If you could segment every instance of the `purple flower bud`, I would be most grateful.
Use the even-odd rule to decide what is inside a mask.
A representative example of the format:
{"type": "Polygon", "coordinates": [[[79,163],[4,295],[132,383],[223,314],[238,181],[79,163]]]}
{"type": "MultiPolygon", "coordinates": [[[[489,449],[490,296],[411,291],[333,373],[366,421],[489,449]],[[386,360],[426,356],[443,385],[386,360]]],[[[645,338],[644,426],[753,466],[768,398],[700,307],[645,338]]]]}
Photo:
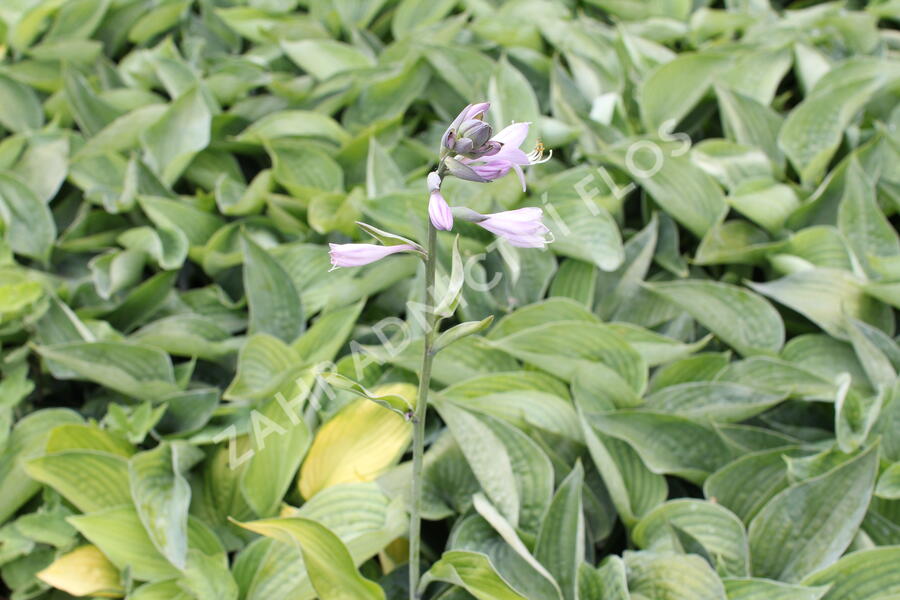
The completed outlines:
{"type": "Polygon", "coordinates": [[[453,216],[450,208],[439,190],[431,191],[428,209],[431,222],[437,230],[448,231],[453,228],[453,216]]]}
{"type": "Polygon", "coordinates": [[[347,244],[338,244],[330,243],[330,255],[332,266],[332,270],[339,267],[353,267],[365,265],[381,259],[389,255],[401,252],[416,251],[415,247],[410,244],[402,244],[390,246],[385,246],[374,244],[353,243],[347,244]]]}
{"type": "Polygon", "coordinates": [[[499,149],[498,145],[490,143],[492,132],[491,126],[483,121],[484,114],[489,108],[489,103],[479,103],[467,106],[456,118],[444,133],[441,141],[444,154],[448,153],[460,155],[470,158],[475,158],[496,153],[499,149]]]}
{"type": "Polygon", "coordinates": [[[527,248],[543,248],[552,240],[545,237],[550,231],[541,221],[542,217],[542,209],[535,207],[527,207],[514,210],[484,215],[484,219],[477,222],[479,226],[507,240],[512,246],[527,248]]]}

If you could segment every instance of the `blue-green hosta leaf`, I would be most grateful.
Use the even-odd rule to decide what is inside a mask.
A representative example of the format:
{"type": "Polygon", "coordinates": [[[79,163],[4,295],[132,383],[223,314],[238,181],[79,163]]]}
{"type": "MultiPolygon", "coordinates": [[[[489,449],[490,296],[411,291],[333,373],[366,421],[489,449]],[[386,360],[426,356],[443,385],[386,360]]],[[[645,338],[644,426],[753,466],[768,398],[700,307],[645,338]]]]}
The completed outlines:
{"type": "Polygon", "coordinates": [[[803,585],[814,586],[830,586],[829,590],[822,600],[865,600],[869,598],[882,598],[888,600],[900,594],[900,571],[895,567],[900,557],[900,548],[893,546],[873,548],[859,551],[846,555],[833,564],[808,576],[802,581],[803,585]]]}
{"type": "Polygon", "coordinates": [[[326,115],[311,111],[299,110],[286,110],[269,114],[248,126],[236,139],[241,142],[265,143],[266,141],[282,137],[304,137],[326,140],[335,144],[346,143],[350,138],[349,134],[335,121],[326,115]]]}
{"type": "Polygon", "coordinates": [[[684,310],[724,341],[746,356],[757,354],[769,354],[777,352],[784,343],[784,326],[780,316],[773,306],[763,298],[745,289],[721,282],[693,280],[651,284],[650,289],[684,310]]]}
{"type": "MultiPolygon", "coordinates": [[[[454,532],[450,547],[454,549],[485,550],[496,566],[499,572],[507,577],[516,587],[527,588],[535,598],[559,599],[562,595],[559,585],[544,565],[539,562],[525,544],[509,521],[504,518],[483,494],[477,493],[473,498],[473,506],[482,518],[504,542],[507,547],[490,549],[484,546],[491,541],[497,542],[496,538],[480,538],[486,533],[483,528],[462,526],[454,532]],[[508,554],[511,549],[515,554],[508,554]]],[[[481,521],[470,519],[467,524],[481,525],[481,521]]]]}
{"type": "Polygon", "coordinates": [[[544,511],[551,500],[552,490],[552,466],[546,455],[537,444],[519,430],[487,415],[477,416],[448,402],[440,402],[436,407],[452,432],[482,488],[502,515],[514,525],[528,531],[536,531],[544,511]]]}
{"type": "Polygon", "coordinates": [[[151,401],[160,401],[162,397],[177,390],[171,358],[164,352],[158,349],[127,342],[99,342],[74,342],[37,347],[37,351],[45,358],[61,365],[72,371],[77,378],[91,381],[130,396],[151,401]]]}
{"type": "Polygon", "coordinates": [[[597,323],[601,321],[588,309],[572,300],[561,298],[549,298],[521,308],[505,316],[496,323],[486,337],[495,340],[534,327],[557,321],[583,321],[587,323],[597,323]]]}
{"type": "Polygon", "coordinates": [[[584,536],[585,530],[582,499],[583,471],[580,460],[559,487],[544,517],[535,545],[535,556],[555,578],[561,588],[563,600],[574,600],[578,598],[578,571],[585,558],[584,536]]]}
{"type": "Polygon", "coordinates": [[[881,77],[875,76],[867,79],[852,79],[843,84],[819,92],[820,86],[788,115],[778,137],[779,145],[800,175],[801,181],[808,186],[817,183],[826,172],[827,166],[840,144],[844,131],[856,114],[885,83],[881,77]]]}
{"type": "Polygon", "coordinates": [[[736,515],[745,523],[749,523],[770,499],[788,486],[786,457],[799,455],[796,448],[787,447],[746,454],[729,463],[711,475],[704,483],[704,495],[732,511],[736,515]]]}
{"type": "Polygon", "coordinates": [[[725,443],[711,427],[679,416],[640,410],[621,410],[616,412],[588,415],[589,423],[602,433],[628,442],[640,456],[647,467],[654,473],[676,475],[698,484],[702,483],[706,477],[727,462],[731,454],[725,443]]]}
{"type": "Polygon", "coordinates": [[[652,393],[674,385],[693,382],[712,381],[729,363],[729,355],[725,353],[718,353],[706,352],[677,360],[662,366],[655,372],[651,380],[649,391],[652,393]]]}
{"type": "Polygon", "coordinates": [[[600,433],[590,425],[587,418],[582,418],[585,442],[591,457],[602,478],[620,518],[629,528],[648,512],[665,500],[668,490],[665,478],[660,474],[652,472],[642,460],[641,456],[624,441],[600,433]]]}
{"type": "Polygon", "coordinates": [[[259,410],[251,414],[252,431],[251,444],[253,455],[242,474],[241,491],[250,507],[261,517],[272,516],[277,512],[278,507],[294,478],[312,439],[312,435],[300,412],[309,388],[305,387],[289,399],[280,393],[259,410]]]}
{"type": "Polygon", "coordinates": [[[896,462],[883,471],[879,479],[874,493],[881,498],[892,500],[896,500],[900,499],[900,463],[896,462]]]}
{"type": "Polygon", "coordinates": [[[244,286],[248,301],[250,317],[248,331],[250,335],[260,333],[274,336],[287,343],[291,343],[304,331],[305,323],[300,297],[289,275],[273,257],[248,236],[242,236],[244,259],[244,286]]]}
{"type": "Polygon", "coordinates": [[[701,556],[651,552],[626,552],[624,558],[628,575],[628,587],[632,597],[657,598],[668,600],[726,600],[725,590],[722,582],[706,561],[701,556]]]}
{"type": "Polygon", "coordinates": [[[647,379],[647,366],[642,357],[611,328],[605,325],[575,321],[560,321],[529,328],[488,343],[492,346],[563,379],[570,380],[580,366],[600,363],[617,371],[638,393],[644,389],[647,379]]]}
{"type": "Polygon", "coordinates": [[[714,560],[717,571],[724,576],[745,576],[749,574],[749,548],[744,527],[740,520],[727,509],[714,503],[691,499],[671,500],[657,507],[641,519],[632,531],[632,538],[636,544],[645,549],[656,551],[677,550],[677,545],[667,524],[675,525],[695,538],[714,560]]]}
{"type": "Polygon", "coordinates": [[[181,443],[164,443],[153,449],[138,453],[131,458],[128,466],[131,493],[137,513],[153,544],[175,567],[184,568],[187,562],[188,540],[188,509],[190,504],[191,488],[184,474],[203,454],[195,447],[181,443]]]}
{"type": "Polygon", "coordinates": [[[0,173],[0,219],[5,225],[5,239],[13,252],[45,262],[49,257],[56,235],[56,227],[51,212],[30,187],[11,174],[0,173]]]}
{"type": "Polygon", "coordinates": [[[719,184],[709,175],[697,166],[684,154],[686,150],[677,145],[659,143],[651,139],[645,139],[627,146],[627,150],[617,149],[611,154],[602,154],[602,159],[612,161],[621,168],[654,199],[656,203],[673,218],[698,237],[702,237],[712,227],[721,220],[727,211],[725,196],[719,184]]]}
{"type": "Polygon", "coordinates": [[[844,552],[856,533],[871,499],[877,468],[878,447],[874,446],[855,458],[819,476],[796,484],[782,491],[769,501],[750,523],[749,532],[754,575],[790,582],[800,581],[807,575],[831,563],[844,552]]]}
{"type": "Polygon", "coordinates": [[[210,131],[212,116],[202,89],[198,86],[183,94],[173,102],[159,120],[142,133],[141,140],[146,162],[160,178],[163,183],[170,186],[175,183],[197,153],[205,149],[210,141],[210,131]]]}
{"type": "Polygon", "coordinates": [[[670,125],[666,130],[671,132],[681,119],[686,116],[707,93],[718,75],[732,62],[730,54],[709,52],[707,53],[686,53],[659,67],[645,79],[639,93],[639,101],[643,123],[648,131],[655,132],[668,121],[670,125]]]}
{"type": "Polygon", "coordinates": [[[269,334],[259,333],[248,338],[240,352],[235,377],[224,393],[225,399],[241,399],[245,398],[258,399],[270,397],[291,373],[295,372],[302,367],[303,363],[301,359],[292,349],[279,339],[269,334]]]}
{"type": "Polygon", "coordinates": [[[733,422],[742,421],[761,413],[785,399],[786,394],[771,394],[755,388],[728,383],[712,382],[692,382],[669,386],[646,397],[646,408],[693,418],[707,417],[714,421],[733,422]]]}
{"type": "Polygon", "coordinates": [[[825,586],[811,587],[787,584],[767,579],[753,578],[727,578],[723,580],[727,594],[728,600],[820,600],[828,591],[825,586]]]}
{"type": "Polygon", "coordinates": [[[353,46],[333,40],[303,39],[304,40],[282,42],[281,47],[285,54],[295,63],[311,75],[320,80],[324,80],[341,73],[373,66],[374,62],[370,56],[353,46]]]}
{"type": "Polygon", "coordinates": [[[716,381],[732,382],[768,391],[775,394],[786,393],[791,397],[825,401],[833,401],[836,386],[830,377],[824,376],[801,365],[774,358],[764,357],[754,357],[730,363],[716,375],[716,381]]]}
{"type": "Polygon", "coordinates": [[[784,156],[778,145],[778,134],[782,125],[783,118],[767,105],[762,104],[750,96],[721,86],[716,86],[716,93],[721,121],[727,137],[741,144],[758,148],[764,151],[780,173],[783,169],[784,156]]]}
{"type": "Polygon", "coordinates": [[[818,268],[795,272],[783,278],[763,283],[747,282],[753,289],[802,314],[817,324],[832,336],[841,339],[848,339],[848,318],[858,319],[888,332],[893,331],[894,317],[890,308],[865,294],[862,281],[850,273],[840,270],[818,268]]]}
{"type": "Polygon", "coordinates": [[[33,88],[3,75],[0,78],[0,105],[5,107],[3,113],[0,117],[0,123],[5,128],[14,132],[20,132],[39,129],[44,121],[44,115],[39,98],[33,88]]]}
{"type": "Polygon", "coordinates": [[[571,403],[552,393],[522,389],[487,393],[477,396],[447,398],[450,402],[471,411],[484,413],[505,420],[522,429],[535,428],[577,441],[582,440],[581,432],[577,417],[571,403]]]}
{"type": "Polygon", "coordinates": [[[838,213],[838,226],[857,258],[871,276],[877,279],[878,273],[872,268],[872,261],[881,258],[897,258],[900,254],[900,240],[895,229],[883,214],[877,200],[875,184],[864,171],[859,161],[852,157],[845,174],[845,187],[838,213]]]}
{"type": "Polygon", "coordinates": [[[526,600],[524,596],[511,587],[509,583],[497,573],[486,554],[466,551],[447,551],[423,576],[420,589],[425,590],[432,581],[443,581],[462,587],[479,600],[526,600]]]}

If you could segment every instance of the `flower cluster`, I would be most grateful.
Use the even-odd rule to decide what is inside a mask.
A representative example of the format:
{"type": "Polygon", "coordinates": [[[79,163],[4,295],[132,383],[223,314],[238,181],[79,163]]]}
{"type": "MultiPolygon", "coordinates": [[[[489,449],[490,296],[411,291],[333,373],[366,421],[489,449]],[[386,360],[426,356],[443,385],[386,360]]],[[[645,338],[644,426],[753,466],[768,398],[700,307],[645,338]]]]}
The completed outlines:
{"type": "MultiPolygon", "coordinates": [[[[484,115],[489,108],[489,102],[468,105],[448,127],[441,140],[441,158],[437,169],[426,176],[429,195],[428,211],[430,220],[434,228],[441,231],[450,231],[454,224],[454,212],[458,218],[472,222],[506,240],[513,246],[528,248],[543,248],[549,241],[549,230],[542,222],[542,209],[531,207],[489,214],[481,214],[465,208],[451,209],[440,190],[444,177],[451,176],[474,182],[487,183],[503,177],[511,170],[515,171],[525,191],[525,179],[522,167],[546,162],[551,156],[544,157],[541,143],[530,155],[519,148],[529,133],[529,123],[513,123],[494,135],[491,126],[484,121],[484,115]]],[[[330,244],[330,256],[334,268],[367,264],[398,252],[421,252],[421,248],[410,242],[385,246],[373,244],[330,244]]]]}

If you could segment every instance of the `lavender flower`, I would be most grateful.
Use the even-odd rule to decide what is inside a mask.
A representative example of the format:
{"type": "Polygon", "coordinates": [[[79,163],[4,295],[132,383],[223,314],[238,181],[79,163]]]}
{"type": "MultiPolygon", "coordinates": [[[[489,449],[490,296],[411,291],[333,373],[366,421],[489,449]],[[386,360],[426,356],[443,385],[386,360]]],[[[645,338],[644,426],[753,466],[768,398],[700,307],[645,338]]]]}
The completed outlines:
{"type": "Polygon", "coordinates": [[[440,187],[442,179],[436,171],[430,173],[427,178],[427,182],[430,194],[429,205],[428,210],[430,219],[433,225],[437,230],[448,231],[453,227],[453,216],[449,206],[440,191],[440,187]]]}
{"type": "Polygon", "coordinates": [[[511,124],[502,130],[487,143],[498,143],[501,147],[496,153],[476,158],[461,157],[460,162],[484,181],[492,181],[504,176],[511,169],[515,170],[520,180],[524,192],[526,187],[522,166],[538,164],[548,161],[552,155],[552,151],[545,159],[543,145],[539,143],[532,153],[526,154],[520,148],[528,133],[530,123],[525,122],[511,124]]]}
{"type": "Polygon", "coordinates": [[[548,242],[553,240],[546,237],[550,230],[542,222],[542,209],[535,207],[526,207],[519,209],[484,215],[479,215],[482,220],[475,220],[476,224],[496,235],[506,239],[513,246],[525,248],[544,248],[548,242]]]}
{"type": "Polygon", "coordinates": [[[353,267],[365,265],[381,259],[389,255],[401,252],[418,251],[414,244],[401,244],[389,246],[385,246],[374,244],[357,243],[341,244],[329,243],[332,270],[341,267],[353,267]]]}

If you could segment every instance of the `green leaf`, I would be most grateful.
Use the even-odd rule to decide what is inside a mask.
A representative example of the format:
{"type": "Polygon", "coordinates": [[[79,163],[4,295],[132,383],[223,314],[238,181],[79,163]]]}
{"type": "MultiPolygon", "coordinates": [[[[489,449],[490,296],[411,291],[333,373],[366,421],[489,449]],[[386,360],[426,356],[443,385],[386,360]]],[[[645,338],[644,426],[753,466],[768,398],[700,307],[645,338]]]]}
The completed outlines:
{"type": "Polygon", "coordinates": [[[810,587],[787,584],[765,579],[749,578],[729,578],[723,580],[727,594],[728,600],[820,600],[827,592],[827,588],[821,587],[810,587]]]}
{"type": "Polygon", "coordinates": [[[881,258],[887,259],[900,257],[900,240],[895,229],[886,218],[878,205],[875,186],[853,155],[845,174],[845,186],[838,212],[838,227],[852,249],[856,257],[871,275],[877,276],[869,262],[881,258]]]}
{"type": "Polygon", "coordinates": [[[525,600],[526,597],[517,592],[497,573],[490,560],[486,555],[480,553],[464,551],[448,551],[423,575],[420,587],[421,591],[426,589],[431,582],[442,581],[462,587],[479,600],[525,600]]]}
{"type": "Polygon", "coordinates": [[[551,500],[552,490],[552,467],[548,458],[530,438],[516,429],[486,415],[476,416],[447,402],[439,402],[435,407],[448,426],[485,493],[499,511],[513,526],[528,530],[536,530],[544,511],[551,500]]]}
{"type": "Polygon", "coordinates": [[[128,461],[124,458],[96,450],[70,450],[50,454],[31,460],[26,467],[26,471],[30,477],[53,488],[83,513],[87,513],[122,505],[130,505],[132,501],[128,485],[128,461]]]}
{"type": "Polygon", "coordinates": [[[704,495],[732,511],[745,523],[749,523],[770,499],[788,486],[786,457],[798,455],[795,449],[786,447],[746,454],[729,463],[711,475],[703,484],[704,495]]]}
{"type": "Polygon", "coordinates": [[[810,573],[831,563],[843,553],[853,538],[864,516],[870,500],[876,476],[878,449],[874,446],[853,459],[820,476],[793,485],[772,498],[753,520],[749,526],[750,544],[754,575],[790,582],[797,582],[810,573]]]}
{"type": "Polygon", "coordinates": [[[647,370],[646,363],[640,355],[609,327],[599,324],[571,321],[560,321],[537,326],[522,330],[497,340],[487,342],[492,346],[566,380],[571,380],[579,366],[600,363],[618,372],[636,392],[642,391],[646,384],[647,370]]]}
{"type": "Polygon", "coordinates": [[[778,312],[763,298],[749,291],[736,286],[720,282],[693,280],[651,284],[650,289],[682,309],[743,355],[768,354],[779,351],[784,342],[784,326],[778,312]]]}
{"type": "Polygon", "coordinates": [[[302,367],[302,360],[292,349],[279,339],[269,334],[259,333],[249,337],[240,352],[235,377],[222,396],[227,399],[259,399],[270,397],[291,373],[302,367]]]}
{"type": "Polygon", "coordinates": [[[184,444],[167,443],[134,455],[129,462],[129,476],[131,492],[137,513],[153,544],[174,566],[183,569],[187,561],[188,539],[188,511],[191,495],[190,485],[183,475],[202,455],[197,448],[184,444]]]}
{"type": "Polygon", "coordinates": [[[536,541],[534,554],[538,561],[545,566],[559,584],[564,600],[572,600],[578,598],[578,570],[585,557],[584,539],[585,531],[582,501],[583,469],[580,462],[576,462],[575,467],[558,488],[544,518],[536,541]]]}
{"type": "Polygon", "coordinates": [[[81,417],[71,410],[55,408],[36,411],[17,422],[11,433],[0,451],[0,483],[4,492],[0,500],[0,523],[4,522],[11,516],[40,489],[40,485],[26,474],[25,468],[28,461],[44,454],[46,442],[52,430],[59,425],[78,423],[82,421],[81,417]]]}
{"type": "MultiPolygon", "coordinates": [[[[523,142],[523,147],[530,149],[536,141],[539,133],[536,124],[540,115],[540,111],[533,87],[523,75],[504,57],[497,64],[494,72],[488,84],[488,99],[491,103],[491,110],[488,116],[494,126],[494,131],[498,132],[514,122],[530,122],[529,134],[523,142]]],[[[406,0],[406,4],[414,3],[406,0]]],[[[443,0],[446,5],[448,0],[443,0]]]]}
{"type": "Polygon", "coordinates": [[[731,57],[726,53],[685,53],[655,69],[646,79],[640,89],[638,102],[641,108],[642,121],[648,131],[655,132],[666,122],[670,120],[670,126],[666,131],[671,131],[694,107],[708,92],[716,77],[731,63],[731,57]]]}
{"type": "Polygon", "coordinates": [[[747,282],[753,289],[802,314],[817,324],[829,334],[839,339],[848,339],[848,317],[858,319],[886,331],[893,331],[894,318],[890,308],[866,295],[859,279],[846,271],[818,268],[796,272],[780,279],[764,283],[747,282]]]}
{"type": "Polygon", "coordinates": [[[159,120],[143,132],[140,137],[145,159],[148,165],[160,178],[163,183],[169,186],[175,183],[193,159],[195,155],[209,145],[212,115],[202,90],[199,86],[184,93],[173,102],[159,120]]]}
{"type": "Polygon", "coordinates": [[[649,552],[625,552],[625,562],[628,572],[628,588],[633,597],[654,598],[669,600],[726,600],[725,589],[720,579],[704,559],[696,555],[684,555],[649,552]]]}
{"type": "Polygon", "coordinates": [[[778,134],[781,128],[783,119],[777,112],[749,96],[720,86],[716,86],[716,94],[723,128],[727,137],[741,144],[762,149],[780,172],[783,168],[784,156],[778,144],[778,134]]]}
{"type": "Polygon", "coordinates": [[[877,484],[875,491],[875,495],[886,499],[895,500],[900,499],[900,463],[895,462],[882,472],[877,484]]]}
{"type": "Polygon", "coordinates": [[[281,43],[281,47],[285,54],[296,64],[317,79],[324,80],[341,73],[374,66],[374,62],[369,56],[353,46],[333,40],[308,39],[297,41],[285,41],[281,43]]]}
{"type": "Polygon", "coordinates": [[[717,504],[691,499],[681,499],[670,501],[660,505],[641,519],[632,531],[632,538],[637,545],[645,549],[660,552],[678,550],[667,524],[676,526],[697,540],[714,559],[714,566],[722,576],[748,576],[750,566],[747,536],[742,522],[733,513],[717,504]]]}
{"type": "Polygon", "coordinates": [[[880,597],[887,599],[900,593],[900,573],[895,567],[900,556],[900,549],[895,546],[866,549],[843,556],[833,564],[808,576],[802,581],[803,585],[814,586],[832,586],[822,600],[862,600],[880,597]]]}
{"type": "Polygon", "coordinates": [[[491,315],[480,321],[471,321],[458,324],[445,331],[440,333],[434,343],[432,351],[436,353],[456,342],[464,338],[478,333],[488,328],[495,318],[491,315]]]}
{"type": "Polygon", "coordinates": [[[601,432],[629,443],[639,455],[649,469],[655,473],[677,475],[697,484],[702,483],[708,475],[728,461],[730,451],[715,431],[706,426],[682,417],[653,412],[633,410],[623,410],[612,413],[592,414],[587,417],[591,425],[601,432]]]}
{"type": "MultiPolygon", "coordinates": [[[[145,530],[137,513],[133,506],[120,506],[82,515],[72,516],[67,519],[82,535],[98,547],[107,558],[120,570],[129,568],[134,578],[145,581],[156,581],[176,578],[180,573],[156,548],[145,530]]],[[[219,540],[211,530],[200,521],[192,517],[188,517],[188,546],[207,554],[224,556],[219,540]]]]}
{"type": "Polygon", "coordinates": [[[170,357],[158,349],[125,342],[74,342],[37,347],[37,351],[44,358],[58,363],[74,372],[78,378],[89,380],[136,398],[152,401],[160,401],[164,395],[177,390],[174,373],[170,357]]]}
{"type": "Polygon", "coordinates": [[[722,190],[715,180],[686,157],[682,148],[668,144],[662,144],[645,138],[638,144],[629,145],[626,150],[616,149],[614,153],[599,157],[605,160],[611,160],[631,177],[673,218],[698,237],[702,237],[709,229],[719,222],[727,211],[727,204],[722,190]]]}
{"type": "Polygon", "coordinates": [[[40,101],[32,88],[4,75],[0,75],[0,103],[4,108],[0,117],[0,123],[7,129],[14,132],[22,132],[39,129],[43,125],[44,116],[40,101]]]}
{"type": "Polygon", "coordinates": [[[291,517],[278,519],[268,519],[243,523],[238,523],[241,527],[294,546],[300,550],[311,581],[319,597],[323,600],[340,600],[353,598],[363,600],[382,600],[386,597],[380,586],[362,576],[356,568],[349,552],[344,544],[335,534],[322,524],[307,518],[291,517]]]}
{"type": "Polygon", "coordinates": [[[245,234],[242,238],[244,258],[244,286],[248,301],[250,316],[248,331],[250,335],[257,333],[270,334],[287,343],[293,342],[304,330],[305,322],[299,296],[289,275],[273,257],[245,234]]]}
{"type": "Polygon", "coordinates": [[[587,418],[582,417],[582,423],[586,444],[592,459],[606,486],[616,510],[626,526],[631,527],[648,512],[664,501],[668,492],[668,488],[665,478],[660,474],[652,472],[634,449],[624,441],[599,433],[589,423],[587,418]]]}
{"type": "Polygon", "coordinates": [[[12,175],[0,173],[0,219],[5,225],[5,239],[11,249],[16,253],[47,262],[56,236],[56,227],[50,210],[27,185],[12,175]]]}
{"type": "Polygon", "coordinates": [[[374,402],[379,405],[400,415],[406,417],[415,410],[407,398],[398,394],[377,394],[368,390],[358,383],[338,373],[331,373],[325,376],[325,380],[331,385],[339,389],[348,391],[358,396],[374,402]]]}
{"type": "Polygon", "coordinates": [[[724,422],[732,422],[743,421],[763,412],[785,399],[785,394],[770,394],[751,387],[728,383],[710,382],[691,382],[669,386],[647,396],[645,406],[649,409],[695,418],[708,417],[711,421],[724,422]]]}
{"type": "Polygon", "coordinates": [[[818,183],[826,171],[828,165],[838,148],[845,130],[858,111],[865,105],[884,83],[881,77],[851,79],[842,84],[820,91],[819,87],[793,110],[789,113],[779,134],[778,143],[799,174],[803,185],[810,186],[818,183]]]}
{"type": "Polygon", "coordinates": [[[416,30],[436,23],[445,17],[457,4],[457,0],[438,0],[434,2],[424,4],[415,0],[402,0],[394,14],[391,24],[391,30],[395,39],[403,39],[416,30]]]}

